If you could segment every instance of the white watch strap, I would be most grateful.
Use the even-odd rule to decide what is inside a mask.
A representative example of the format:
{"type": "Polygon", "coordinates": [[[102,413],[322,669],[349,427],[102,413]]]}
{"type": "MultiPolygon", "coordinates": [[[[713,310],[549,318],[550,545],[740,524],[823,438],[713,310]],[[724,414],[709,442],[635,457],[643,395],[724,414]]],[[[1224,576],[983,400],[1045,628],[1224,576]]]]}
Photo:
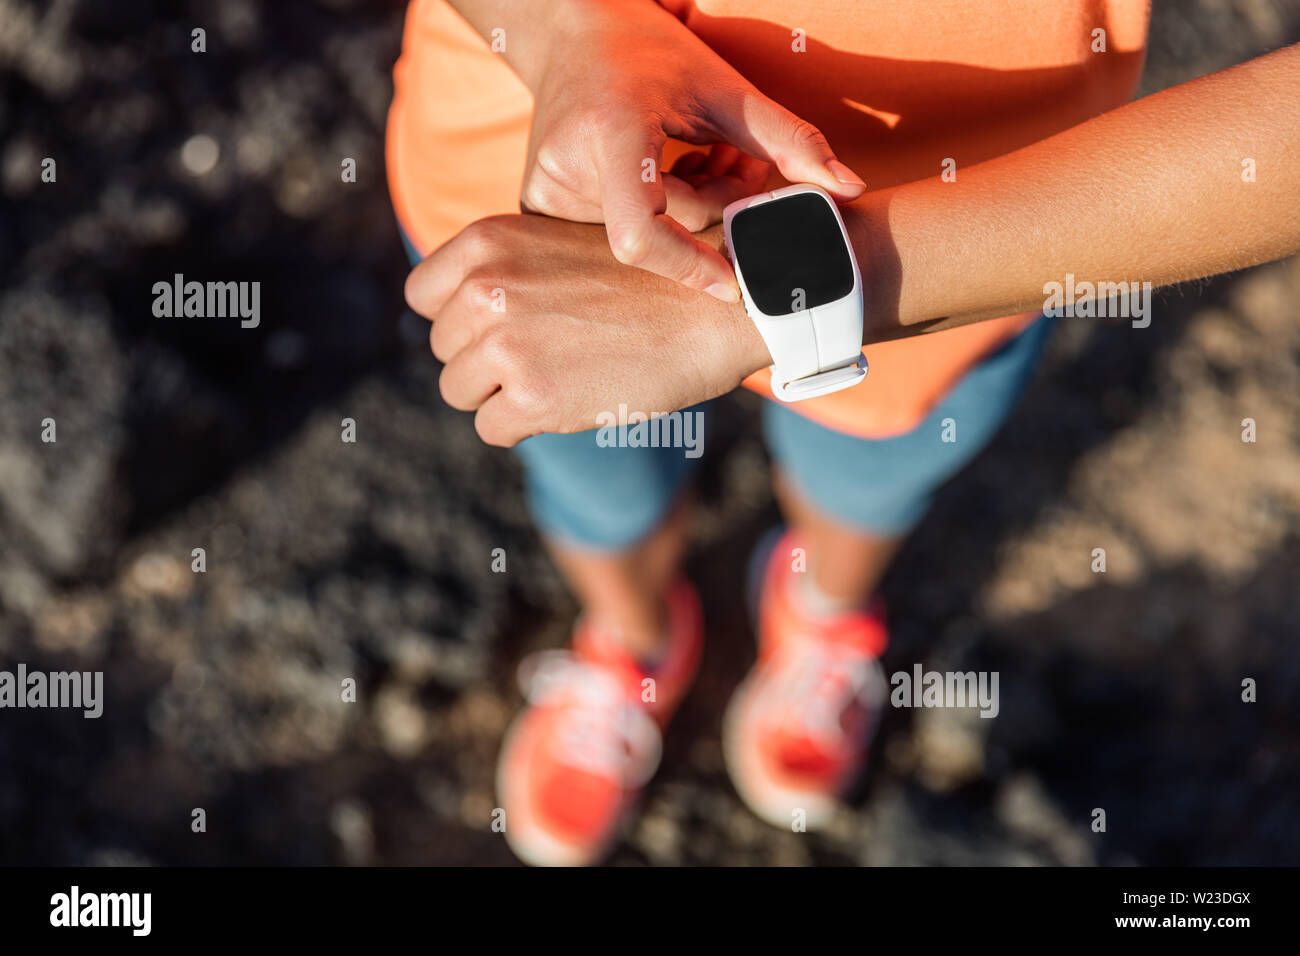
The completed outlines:
{"type": "Polygon", "coordinates": [[[862,319],[860,300],[846,298],[834,303],[782,317],[755,316],[754,320],[774,360],[774,376],[787,381],[806,377],[854,363],[861,351],[862,319]]]}
{"type": "MultiPolygon", "coordinates": [[[[754,307],[740,269],[736,270],[747,310],[773,356],[772,391],[782,401],[795,401],[834,391],[856,384],[865,376],[867,365],[862,353],[863,306],[860,274],[851,246],[849,252],[855,275],[852,294],[834,302],[783,316],[767,316],[754,307]]],[[[729,249],[731,219],[738,212],[752,205],[810,191],[824,197],[834,212],[847,246],[848,238],[834,201],[820,187],[798,184],[737,201],[723,211],[729,249]]]]}

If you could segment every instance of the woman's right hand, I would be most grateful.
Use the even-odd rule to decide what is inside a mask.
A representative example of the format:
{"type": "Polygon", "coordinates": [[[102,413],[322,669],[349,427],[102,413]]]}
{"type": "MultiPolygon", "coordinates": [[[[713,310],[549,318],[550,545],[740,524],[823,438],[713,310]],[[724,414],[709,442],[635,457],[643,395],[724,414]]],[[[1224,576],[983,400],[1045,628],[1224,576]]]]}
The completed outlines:
{"type": "MultiPolygon", "coordinates": [[[[525,14],[536,23],[533,35],[519,27],[507,28],[507,59],[534,93],[535,105],[520,206],[526,211],[577,221],[604,222],[612,252],[620,260],[732,302],[739,298],[733,271],[719,252],[690,235],[718,221],[726,204],[761,190],[772,164],[788,181],[817,183],[838,199],[850,200],[866,191],[862,181],[837,159],[821,132],[760,92],[681,22],[653,0],[549,0],[543,12],[525,14]],[[684,155],[669,173],[660,169],[663,145],[669,137],[713,148],[684,155]]],[[[457,7],[490,5],[461,0],[457,7]]],[[[481,30],[487,21],[470,16],[481,30]]]]}

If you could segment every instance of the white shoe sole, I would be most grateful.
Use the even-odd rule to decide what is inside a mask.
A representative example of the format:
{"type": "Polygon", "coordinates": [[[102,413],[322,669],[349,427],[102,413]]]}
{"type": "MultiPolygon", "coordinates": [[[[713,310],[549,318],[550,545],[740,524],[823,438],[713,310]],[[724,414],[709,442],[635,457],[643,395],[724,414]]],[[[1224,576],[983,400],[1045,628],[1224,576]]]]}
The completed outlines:
{"type": "Polygon", "coordinates": [[[796,823],[801,822],[807,830],[823,829],[841,805],[841,800],[822,792],[801,790],[777,783],[763,768],[760,756],[754,747],[746,745],[741,729],[743,725],[743,710],[751,679],[747,678],[735,691],[724,715],[723,728],[723,744],[724,762],[733,785],[743,801],[756,816],[775,827],[794,829],[796,823]],[[796,816],[796,811],[802,811],[802,822],[796,816]]]}

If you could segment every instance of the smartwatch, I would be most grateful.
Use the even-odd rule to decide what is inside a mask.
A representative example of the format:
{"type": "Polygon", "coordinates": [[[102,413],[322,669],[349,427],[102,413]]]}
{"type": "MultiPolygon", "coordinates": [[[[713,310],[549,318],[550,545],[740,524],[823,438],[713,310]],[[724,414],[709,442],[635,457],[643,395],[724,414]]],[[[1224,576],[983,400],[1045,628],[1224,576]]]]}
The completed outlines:
{"type": "Polygon", "coordinates": [[[858,384],[867,376],[867,362],[862,353],[863,307],[861,276],[845,227],[834,200],[822,189],[812,184],[797,184],[732,202],[724,211],[725,238],[748,315],[753,320],[773,356],[771,387],[776,399],[792,402],[827,394],[858,384]]]}

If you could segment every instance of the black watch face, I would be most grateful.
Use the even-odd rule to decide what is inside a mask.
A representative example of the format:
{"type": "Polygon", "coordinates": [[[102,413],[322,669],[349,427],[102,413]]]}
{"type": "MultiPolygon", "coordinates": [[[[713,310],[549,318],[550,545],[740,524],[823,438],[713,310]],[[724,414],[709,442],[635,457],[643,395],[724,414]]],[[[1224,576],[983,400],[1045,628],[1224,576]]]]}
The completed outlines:
{"type": "Polygon", "coordinates": [[[753,206],[734,214],[731,226],[732,259],[738,264],[753,303],[764,314],[778,316],[831,303],[849,294],[854,286],[853,266],[835,215],[826,199],[816,194],[802,193],[753,206]]]}

